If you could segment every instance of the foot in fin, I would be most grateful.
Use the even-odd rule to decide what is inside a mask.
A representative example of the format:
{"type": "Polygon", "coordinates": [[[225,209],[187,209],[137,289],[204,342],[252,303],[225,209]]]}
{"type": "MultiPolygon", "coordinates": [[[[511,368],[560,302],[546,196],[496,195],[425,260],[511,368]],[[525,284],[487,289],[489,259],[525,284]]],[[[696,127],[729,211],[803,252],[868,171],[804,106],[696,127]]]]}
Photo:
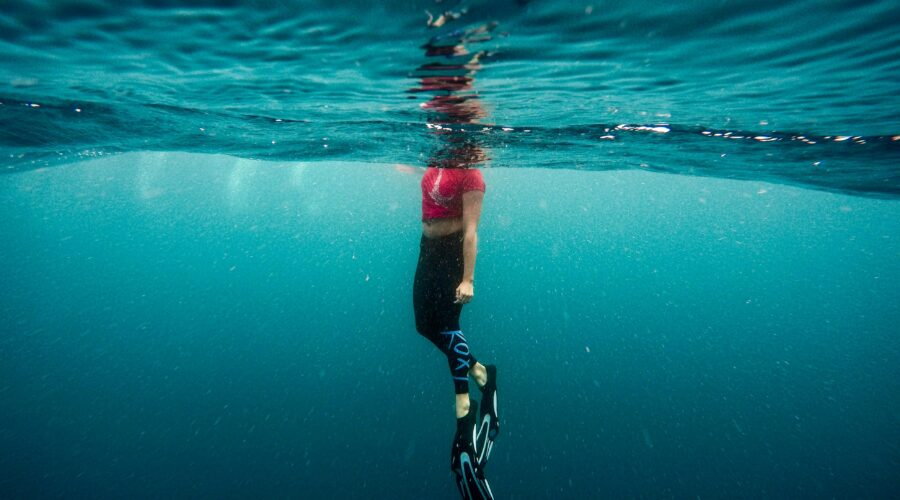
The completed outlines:
{"type": "Polygon", "coordinates": [[[494,441],[499,434],[500,426],[498,413],[497,392],[497,386],[496,382],[497,370],[495,365],[486,365],[487,377],[487,381],[482,388],[482,401],[478,424],[476,431],[476,440],[478,452],[478,463],[481,468],[486,467],[494,441]]]}
{"type": "Polygon", "coordinates": [[[451,452],[451,468],[456,476],[457,486],[463,499],[468,500],[493,500],[493,495],[489,485],[477,460],[478,454],[476,447],[476,415],[478,411],[478,403],[472,400],[469,412],[463,417],[457,419],[457,430],[454,439],[451,452]]]}

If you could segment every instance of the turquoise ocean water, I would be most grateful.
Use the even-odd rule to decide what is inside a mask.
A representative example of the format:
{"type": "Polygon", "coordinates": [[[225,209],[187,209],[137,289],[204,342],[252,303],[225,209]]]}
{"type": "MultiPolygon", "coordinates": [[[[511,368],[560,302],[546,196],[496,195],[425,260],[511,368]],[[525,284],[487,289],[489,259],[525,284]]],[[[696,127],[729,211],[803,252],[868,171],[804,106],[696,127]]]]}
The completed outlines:
{"type": "Polygon", "coordinates": [[[899,9],[895,2],[525,2],[10,2],[0,12],[0,480],[1,498],[457,498],[448,461],[454,421],[447,362],[414,331],[410,294],[420,228],[420,166],[461,163],[482,168],[488,188],[480,231],[476,300],[463,312],[463,325],[477,358],[500,365],[502,431],[486,473],[498,498],[892,498],[900,495],[900,228],[899,9]]]}

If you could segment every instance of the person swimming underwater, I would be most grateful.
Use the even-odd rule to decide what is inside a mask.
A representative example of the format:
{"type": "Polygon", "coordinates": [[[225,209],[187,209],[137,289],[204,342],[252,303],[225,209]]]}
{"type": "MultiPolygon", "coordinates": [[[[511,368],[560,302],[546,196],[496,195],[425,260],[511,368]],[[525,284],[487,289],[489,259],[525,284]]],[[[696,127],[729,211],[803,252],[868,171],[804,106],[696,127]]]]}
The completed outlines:
{"type": "Polygon", "coordinates": [[[428,168],[422,180],[423,230],[413,289],[413,300],[417,331],[436,346],[447,358],[456,394],[457,429],[451,452],[451,468],[456,473],[458,486],[464,498],[493,498],[483,472],[487,463],[494,440],[500,432],[497,408],[497,368],[492,365],[485,366],[476,360],[460,327],[459,319],[464,304],[469,303],[474,296],[474,274],[477,251],[477,231],[486,187],[480,170],[465,168],[442,168],[433,166],[428,168]],[[469,375],[475,380],[482,392],[481,411],[478,415],[478,404],[469,399],[469,375]]]}

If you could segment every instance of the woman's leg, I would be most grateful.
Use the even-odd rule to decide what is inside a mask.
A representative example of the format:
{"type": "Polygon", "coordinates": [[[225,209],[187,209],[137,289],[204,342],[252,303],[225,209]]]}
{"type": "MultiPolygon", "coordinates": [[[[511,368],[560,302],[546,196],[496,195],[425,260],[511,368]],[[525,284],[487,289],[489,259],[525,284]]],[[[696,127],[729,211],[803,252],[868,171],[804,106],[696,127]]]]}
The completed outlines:
{"type": "MultiPolygon", "coordinates": [[[[447,357],[449,370],[453,381],[456,396],[455,405],[457,418],[462,418],[468,413],[470,406],[468,383],[469,375],[475,373],[483,373],[486,378],[486,369],[472,356],[468,343],[460,330],[455,329],[432,333],[426,332],[419,332],[429,340],[447,357]]],[[[474,377],[479,384],[483,386],[478,377],[474,377]]]]}
{"type": "Polygon", "coordinates": [[[487,381],[487,371],[485,366],[480,363],[476,362],[470,371],[470,374],[472,377],[480,387],[484,387],[487,381]]]}
{"type": "Polygon", "coordinates": [[[434,240],[423,237],[420,247],[420,254],[413,287],[413,298],[417,331],[430,341],[447,357],[456,395],[456,414],[459,419],[467,414],[471,406],[468,394],[468,376],[471,375],[482,388],[487,380],[487,373],[485,367],[477,361],[471,353],[469,346],[459,327],[459,319],[463,305],[455,302],[455,290],[461,279],[463,271],[462,250],[462,234],[456,234],[434,240]]]}
{"type": "MultiPolygon", "coordinates": [[[[471,404],[468,391],[461,394],[457,392],[455,405],[456,411],[456,417],[461,418],[465,416],[470,409],[471,404]]],[[[474,364],[468,373],[476,382],[480,387],[484,387],[487,380],[487,372],[485,366],[475,360],[474,364]]]]}

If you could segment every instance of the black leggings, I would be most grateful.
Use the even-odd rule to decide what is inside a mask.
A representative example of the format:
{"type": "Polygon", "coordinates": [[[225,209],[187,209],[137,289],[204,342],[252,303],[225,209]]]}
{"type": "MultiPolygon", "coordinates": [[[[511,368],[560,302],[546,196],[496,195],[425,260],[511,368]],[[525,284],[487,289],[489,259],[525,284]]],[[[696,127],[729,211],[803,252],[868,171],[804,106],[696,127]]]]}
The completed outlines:
{"type": "Polygon", "coordinates": [[[463,232],[457,232],[446,236],[435,238],[421,237],[420,251],[413,289],[413,301],[417,331],[442,351],[447,358],[456,394],[468,394],[468,371],[477,363],[460,328],[459,319],[463,304],[455,302],[455,292],[462,279],[464,267],[463,254],[463,232]]]}

